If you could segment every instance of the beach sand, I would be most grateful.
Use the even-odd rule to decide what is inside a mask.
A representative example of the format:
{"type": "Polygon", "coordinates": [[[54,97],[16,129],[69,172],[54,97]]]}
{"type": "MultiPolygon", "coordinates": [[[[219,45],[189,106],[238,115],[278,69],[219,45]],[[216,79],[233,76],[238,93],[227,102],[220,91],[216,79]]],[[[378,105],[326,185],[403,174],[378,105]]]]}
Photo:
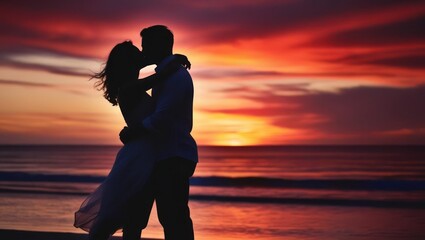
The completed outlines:
{"type": "MultiPolygon", "coordinates": [[[[10,230],[0,229],[0,239],[3,240],[88,240],[88,234],[65,233],[53,232],[40,232],[32,231],[14,230],[10,230]]],[[[120,237],[112,237],[108,240],[118,240],[123,239],[120,237]]],[[[157,240],[159,239],[145,238],[141,238],[144,240],[157,240]]]]}

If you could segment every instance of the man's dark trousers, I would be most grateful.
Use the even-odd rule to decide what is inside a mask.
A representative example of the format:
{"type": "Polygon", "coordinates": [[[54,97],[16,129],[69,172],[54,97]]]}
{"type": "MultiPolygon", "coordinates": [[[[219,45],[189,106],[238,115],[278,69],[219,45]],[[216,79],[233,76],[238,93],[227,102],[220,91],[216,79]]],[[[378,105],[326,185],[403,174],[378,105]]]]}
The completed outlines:
{"type": "Polygon", "coordinates": [[[162,160],[157,163],[149,182],[144,189],[143,193],[139,199],[139,210],[133,212],[135,215],[131,217],[128,226],[124,227],[123,239],[128,240],[139,239],[141,230],[145,228],[147,224],[154,198],[156,203],[158,218],[164,229],[165,240],[194,240],[194,235],[193,226],[188,205],[189,191],[189,179],[193,174],[196,167],[196,163],[190,160],[178,157],[174,157],[168,159],[162,160]]]}

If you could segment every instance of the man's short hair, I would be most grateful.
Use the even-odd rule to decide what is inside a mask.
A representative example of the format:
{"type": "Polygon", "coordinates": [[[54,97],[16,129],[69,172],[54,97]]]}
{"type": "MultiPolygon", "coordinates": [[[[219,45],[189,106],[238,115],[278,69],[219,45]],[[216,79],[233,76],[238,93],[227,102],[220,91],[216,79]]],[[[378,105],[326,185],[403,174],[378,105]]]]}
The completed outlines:
{"type": "Polygon", "coordinates": [[[174,37],[172,32],[168,28],[167,26],[161,25],[156,25],[143,29],[140,33],[140,35],[143,39],[143,41],[147,41],[152,44],[154,44],[160,48],[167,50],[172,51],[174,41],[174,37]]]}

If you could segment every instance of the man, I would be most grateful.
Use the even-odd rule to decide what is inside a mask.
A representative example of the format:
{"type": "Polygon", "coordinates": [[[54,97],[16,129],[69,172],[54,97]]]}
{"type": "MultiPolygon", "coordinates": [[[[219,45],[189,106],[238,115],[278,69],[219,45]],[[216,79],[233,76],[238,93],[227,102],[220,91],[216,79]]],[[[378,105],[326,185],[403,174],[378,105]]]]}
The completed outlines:
{"type": "MultiPolygon", "coordinates": [[[[139,216],[145,218],[139,226],[126,226],[123,237],[127,239],[140,239],[141,229],[146,227],[153,201],[155,198],[159,221],[163,227],[166,240],[189,240],[194,239],[193,227],[188,205],[189,189],[189,178],[193,175],[198,159],[196,141],[191,137],[193,108],[193,82],[186,68],[182,67],[163,82],[153,87],[152,96],[156,104],[154,112],[146,118],[138,129],[124,128],[120,134],[121,141],[125,142],[134,137],[135,134],[150,134],[158,140],[158,157],[155,169],[143,197],[142,205],[148,206],[148,209],[141,208],[140,213],[146,216],[139,216]]],[[[173,46],[174,38],[172,33],[166,26],[157,25],[142,29],[140,34],[142,38],[142,56],[153,64],[157,65],[155,71],[159,71],[174,58],[173,53],[173,46]]]]}

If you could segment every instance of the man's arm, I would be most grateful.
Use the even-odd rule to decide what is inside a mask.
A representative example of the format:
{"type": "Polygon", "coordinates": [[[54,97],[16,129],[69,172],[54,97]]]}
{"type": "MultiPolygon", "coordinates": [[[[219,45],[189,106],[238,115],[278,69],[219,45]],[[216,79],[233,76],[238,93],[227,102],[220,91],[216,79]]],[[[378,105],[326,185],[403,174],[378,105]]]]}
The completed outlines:
{"type": "Polygon", "coordinates": [[[165,82],[161,90],[160,96],[158,97],[154,113],[149,116],[143,120],[143,127],[148,131],[157,134],[163,134],[167,132],[172,125],[171,123],[176,120],[174,118],[182,109],[182,105],[185,98],[191,89],[189,85],[191,82],[190,76],[185,69],[181,69],[172,76],[172,77],[165,82]]]}
{"type": "Polygon", "coordinates": [[[181,69],[171,77],[163,86],[161,90],[160,96],[157,100],[155,111],[149,116],[139,125],[130,127],[132,128],[124,127],[120,133],[120,140],[124,143],[126,143],[137,138],[138,136],[149,133],[158,134],[165,134],[169,130],[170,124],[173,120],[174,116],[178,114],[179,108],[186,95],[191,88],[191,87],[187,85],[191,83],[191,77],[185,70],[181,69]]]}

